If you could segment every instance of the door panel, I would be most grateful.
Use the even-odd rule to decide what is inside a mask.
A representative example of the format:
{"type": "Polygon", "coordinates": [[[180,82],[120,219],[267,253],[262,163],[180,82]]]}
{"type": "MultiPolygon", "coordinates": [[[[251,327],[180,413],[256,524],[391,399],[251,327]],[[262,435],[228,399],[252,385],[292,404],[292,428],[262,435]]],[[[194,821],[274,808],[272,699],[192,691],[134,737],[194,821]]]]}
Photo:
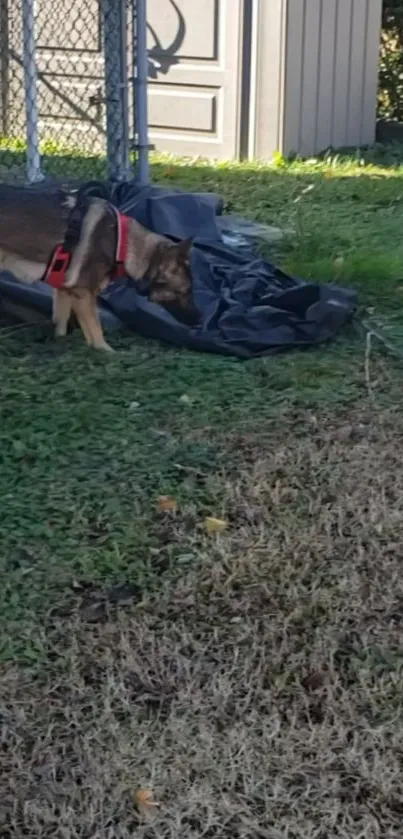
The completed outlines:
{"type": "Polygon", "coordinates": [[[239,149],[239,105],[240,91],[242,18],[243,0],[148,0],[147,12],[149,28],[148,46],[150,51],[149,114],[150,141],[159,149],[184,155],[199,155],[225,159],[237,156],[239,149]]]}

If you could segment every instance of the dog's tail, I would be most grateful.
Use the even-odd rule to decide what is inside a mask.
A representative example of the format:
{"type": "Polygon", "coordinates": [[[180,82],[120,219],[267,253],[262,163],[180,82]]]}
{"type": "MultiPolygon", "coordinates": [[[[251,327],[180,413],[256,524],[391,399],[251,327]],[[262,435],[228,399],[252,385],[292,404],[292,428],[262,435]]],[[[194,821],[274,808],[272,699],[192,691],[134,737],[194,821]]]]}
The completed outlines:
{"type": "Polygon", "coordinates": [[[108,205],[105,200],[98,198],[93,198],[90,202],[82,221],[80,235],[77,245],[73,251],[72,257],[66,276],[64,287],[70,289],[77,285],[82,270],[90,251],[92,236],[98,224],[108,210],[108,205]]]}

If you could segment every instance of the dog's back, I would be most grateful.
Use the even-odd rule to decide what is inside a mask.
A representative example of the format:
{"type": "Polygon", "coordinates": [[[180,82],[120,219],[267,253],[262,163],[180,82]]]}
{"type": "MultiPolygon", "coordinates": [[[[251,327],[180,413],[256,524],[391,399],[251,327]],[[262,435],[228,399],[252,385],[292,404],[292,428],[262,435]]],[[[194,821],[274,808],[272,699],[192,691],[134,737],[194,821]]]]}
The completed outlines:
{"type": "MultiPolygon", "coordinates": [[[[0,269],[10,271],[19,281],[31,283],[44,278],[49,261],[57,246],[63,245],[71,256],[60,293],[64,295],[64,306],[56,306],[58,313],[55,317],[58,334],[64,334],[70,310],[74,310],[89,344],[102,348],[106,346],[97,317],[95,300],[98,294],[115,276],[117,263],[117,246],[119,238],[119,215],[98,189],[97,185],[88,184],[74,196],[62,190],[18,187],[0,185],[0,269]]],[[[174,243],[165,237],[146,229],[133,219],[125,218],[126,248],[118,263],[153,302],[161,304],[178,318],[190,323],[197,323],[199,317],[193,303],[189,253],[191,244],[190,240],[174,243]]]]}
{"type": "Polygon", "coordinates": [[[66,224],[71,208],[71,202],[67,193],[61,190],[53,191],[11,186],[0,184],[0,250],[30,262],[47,263],[50,255],[55,246],[63,241],[66,224]]]}

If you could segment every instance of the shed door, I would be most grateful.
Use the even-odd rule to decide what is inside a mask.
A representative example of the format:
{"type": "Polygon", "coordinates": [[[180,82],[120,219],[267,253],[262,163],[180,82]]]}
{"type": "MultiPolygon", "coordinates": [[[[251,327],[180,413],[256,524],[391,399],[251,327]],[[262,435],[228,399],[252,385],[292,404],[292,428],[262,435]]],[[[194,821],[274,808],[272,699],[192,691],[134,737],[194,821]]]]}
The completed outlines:
{"type": "Polygon", "coordinates": [[[150,51],[149,110],[150,141],[160,150],[191,156],[198,155],[224,159],[236,157],[239,151],[240,130],[241,19],[244,0],[148,0],[148,46],[150,51]]]}

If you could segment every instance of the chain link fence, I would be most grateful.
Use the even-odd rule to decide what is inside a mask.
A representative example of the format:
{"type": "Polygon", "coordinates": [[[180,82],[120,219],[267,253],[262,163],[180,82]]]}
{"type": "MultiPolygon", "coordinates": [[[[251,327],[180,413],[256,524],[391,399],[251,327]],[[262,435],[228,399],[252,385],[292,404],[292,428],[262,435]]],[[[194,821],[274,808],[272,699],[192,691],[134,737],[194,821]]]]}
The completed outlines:
{"type": "MultiPolygon", "coordinates": [[[[145,125],[135,127],[134,91],[139,80],[137,50],[132,49],[137,37],[144,53],[140,60],[140,67],[147,63],[145,39],[137,31],[137,0],[11,0],[0,0],[0,180],[9,182],[40,181],[45,175],[68,182],[108,176],[120,181],[131,174],[139,138],[146,148],[147,116],[143,98],[139,93],[139,103],[145,125]]],[[[145,13],[145,4],[143,0],[140,4],[145,13]]],[[[147,173],[143,166],[143,180],[147,173]]]]}

